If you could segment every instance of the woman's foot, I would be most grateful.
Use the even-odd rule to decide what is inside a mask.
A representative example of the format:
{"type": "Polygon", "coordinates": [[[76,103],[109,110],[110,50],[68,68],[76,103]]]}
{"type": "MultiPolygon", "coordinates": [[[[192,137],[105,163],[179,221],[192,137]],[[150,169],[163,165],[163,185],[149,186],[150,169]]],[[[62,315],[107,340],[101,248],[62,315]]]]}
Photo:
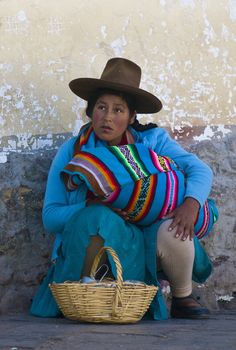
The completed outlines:
{"type": "Polygon", "coordinates": [[[209,318],[210,313],[208,309],[201,306],[201,304],[197,302],[194,298],[192,294],[188,295],[190,296],[180,298],[174,297],[172,298],[171,311],[170,313],[172,318],[181,318],[200,319],[204,319],[209,318]]]}

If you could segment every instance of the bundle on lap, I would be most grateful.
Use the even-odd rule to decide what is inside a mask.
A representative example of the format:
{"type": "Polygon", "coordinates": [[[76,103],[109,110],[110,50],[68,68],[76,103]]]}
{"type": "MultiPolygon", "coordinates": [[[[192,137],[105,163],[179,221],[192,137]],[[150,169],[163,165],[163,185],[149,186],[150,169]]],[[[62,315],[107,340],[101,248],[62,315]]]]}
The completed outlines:
{"type": "MultiPolygon", "coordinates": [[[[130,221],[138,225],[145,226],[149,225],[162,218],[176,208],[183,202],[185,193],[185,177],[183,171],[168,157],[158,155],[152,150],[146,147],[142,144],[137,143],[119,146],[97,147],[91,147],[77,153],[64,169],[62,173],[66,186],[69,191],[75,190],[81,182],[85,182],[88,188],[99,200],[116,208],[120,208],[128,213],[130,221]]],[[[195,234],[200,238],[207,234],[210,230],[214,222],[214,205],[208,200],[203,207],[199,210],[199,214],[195,224],[195,234]]]]}

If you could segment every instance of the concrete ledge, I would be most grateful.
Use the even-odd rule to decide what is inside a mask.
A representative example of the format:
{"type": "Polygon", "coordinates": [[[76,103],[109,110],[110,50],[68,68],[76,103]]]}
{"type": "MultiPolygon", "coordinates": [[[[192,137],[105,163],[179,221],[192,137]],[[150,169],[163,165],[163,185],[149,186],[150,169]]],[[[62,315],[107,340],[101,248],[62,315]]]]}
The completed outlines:
{"type": "Polygon", "coordinates": [[[212,313],[210,319],[206,320],[180,320],[170,319],[166,321],[142,321],[136,324],[126,325],[107,325],[85,324],[73,322],[65,319],[45,319],[32,317],[24,314],[13,314],[0,317],[0,349],[9,350],[37,349],[44,350],[50,350],[54,349],[61,350],[70,349],[103,350],[118,349],[133,350],[145,349],[186,350],[193,349],[221,350],[225,348],[228,350],[235,350],[236,340],[236,312],[229,311],[222,313],[212,313]]]}

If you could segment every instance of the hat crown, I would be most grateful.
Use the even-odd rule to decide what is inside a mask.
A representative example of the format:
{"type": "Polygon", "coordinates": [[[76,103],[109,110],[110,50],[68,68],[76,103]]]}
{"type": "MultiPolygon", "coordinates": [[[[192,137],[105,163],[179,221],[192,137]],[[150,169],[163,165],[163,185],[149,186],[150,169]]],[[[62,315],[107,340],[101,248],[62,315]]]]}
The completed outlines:
{"type": "Polygon", "coordinates": [[[101,76],[101,80],[108,81],[113,82],[111,83],[116,83],[129,86],[136,88],[138,88],[140,84],[141,78],[141,69],[138,65],[131,61],[123,58],[111,58],[107,63],[105,67],[101,76]]]}
{"type": "Polygon", "coordinates": [[[161,101],[155,96],[147,91],[144,90],[139,87],[141,79],[141,68],[135,63],[127,59],[119,57],[115,57],[108,60],[101,76],[99,79],[91,78],[80,78],[72,80],[69,84],[71,90],[78,96],[87,101],[88,101],[95,92],[102,89],[124,93],[131,97],[133,99],[135,107],[137,113],[151,113],[158,112],[162,107],[161,101]]]}

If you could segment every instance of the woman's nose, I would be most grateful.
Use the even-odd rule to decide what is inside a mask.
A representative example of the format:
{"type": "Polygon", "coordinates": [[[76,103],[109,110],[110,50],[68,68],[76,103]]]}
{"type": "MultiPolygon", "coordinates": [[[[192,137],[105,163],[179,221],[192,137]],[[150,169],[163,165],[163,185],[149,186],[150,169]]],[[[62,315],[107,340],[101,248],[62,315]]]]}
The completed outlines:
{"type": "Polygon", "coordinates": [[[107,110],[104,116],[104,119],[107,120],[111,121],[113,117],[112,116],[112,111],[107,110]]]}

